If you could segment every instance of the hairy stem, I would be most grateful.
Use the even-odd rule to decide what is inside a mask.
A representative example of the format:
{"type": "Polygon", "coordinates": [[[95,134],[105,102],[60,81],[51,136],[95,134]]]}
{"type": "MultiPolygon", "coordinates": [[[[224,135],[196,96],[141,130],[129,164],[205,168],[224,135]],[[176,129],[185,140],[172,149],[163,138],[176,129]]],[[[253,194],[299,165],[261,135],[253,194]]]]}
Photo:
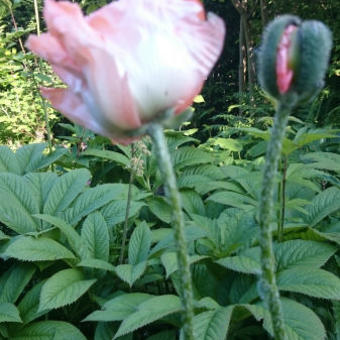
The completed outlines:
{"type": "Polygon", "coordinates": [[[180,285],[182,304],[184,308],[184,324],[183,328],[185,340],[194,340],[193,331],[193,294],[189,261],[187,253],[187,248],[184,231],[184,222],[180,199],[180,195],[177,187],[176,180],[163,130],[162,126],[158,124],[152,124],[148,131],[155,145],[159,167],[165,184],[166,193],[171,202],[173,211],[172,222],[176,244],[177,252],[177,258],[179,270],[180,285]]]}
{"type": "Polygon", "coordinates": [[[260,296],[263,297],[268,306],[271,315],[275,340],[286,340],[282,310],[278,288],[276,283],[275,270],[275,261],[272,244],[272,234],[270,225],[272,213],[273,199],[273,194],[279,158],[281,153],[282,142],[287,124],[289,115],[296,101],[295,97],[291,98],[287,98],[279,103],[275,117],[274,124],[267,150],[265,163],[259,213],[260,233],[261,263],[262,271],[260,285],[260,296]]]}
{"type": "Polygon", "coordinates": [[[283,239],[284,227],[285,216],[286,204],[286,187],[287,167],[287,157],[283,157],[282,172],[282,178],[279,185],[279,196],[280,208],[278,224],[278,240],[280,243],[283,239]]]}
{"type": "Polygon", "coordinates": [[[126,209],[125,214],[125,218],[123,230],[122,242],[120,256],[119,260],[119,264],[123,264],[126,244],[127,235],[128,227],[128,222],[132,197],[132,186],[134,177],[134,173],[135,169],[134,166],[133,159],[135,152],[134,144],[131,144],[131,162],[130,160],[131,166],[130,177],[129,182],[128,193],[126,209]]]}

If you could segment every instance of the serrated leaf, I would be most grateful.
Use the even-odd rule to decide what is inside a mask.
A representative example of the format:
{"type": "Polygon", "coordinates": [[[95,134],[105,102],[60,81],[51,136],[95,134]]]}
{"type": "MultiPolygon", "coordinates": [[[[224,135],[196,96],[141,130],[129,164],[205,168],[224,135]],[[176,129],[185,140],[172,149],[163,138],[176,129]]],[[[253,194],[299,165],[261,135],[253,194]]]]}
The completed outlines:
{"type": "Polygon", "coordinates": [[[193,320],[194,334],[194,340],[217,340],[226,339],[227,334],[231,317],[233,310],[233,306],[229,307],[221,307],[211,311],[204,312],[195,316],[193,320]]]}
{"type": "Polygon", "coordinates": [[[281,271],[287,269],[297,266],[305,266],[311,268],[317,268],[322,266],[336,251],[336,247],[324,242],[309,241],[303,240],[292,240],[276,244],[274,248],[275,256],[277,267],[277,271],[281,271]]]}
{"type": "Polygon", "coordinates": [[[181,196],[181,200],[183,208],[188,214],[196,214],[203,215],[203,217],[206,213],[204,204],[202,199],[200,195],[196,192],[194,190],[186,189],[187,190],[183,190],[180,192],[181,196]]]}
{"type": "Polygon", "coordinates": [[[314,269],[307,267],[302,267],[298,268],[290,269],[285,270],[278,274],[277,279],[279,289],[285,291],[300,293],[314,297],[329,299],[340,300],[340,279],[330,272],[320,269],[314,269]]]}
{"type": "Polygon", "coordinates": [[[135,331],[135,330],[153,322],[173,313],[180,312],[182,309],[181,303],[179,297],[172,295],[163,295],[154,297],[138,305],[137,311],[131,314],[126,318],[124,320],[120,326],[116,334],[114,339],[118,338],[118,337],[129,333],[135,331]]]}
{"type": "Polygon", "coordinates": [[[11,303],[0,303],[0,323],[5,322],[15,322],[22,323],[22,321],[20,317],[19,311],[15,305],[11,303]]]}
{"type": "Polygon", "coordinates": [[[79,257],[88,257],[87,251],[79,234],[75,231],[73,227],[60,218],[53,216],[41,214],[37,214],[39,215],[35,215],[35,217],[39,218],[57,227],[66,237],[72,249],[73,249],[75,253],[79,255],[79,257]]]}
{"type": "Polygon", "coordinates": [[[7,302],[11,303],[15,303],[18,298],[26,286],[30,281],[33,276],[36,269],[33,265],[29,264],[16,264],[6,271],[0,278],[0,303],[4,303],[7,302]]]}
{"type": "Polygon", "coordinates": [[[260,248],[250,248],[243,252],[239,255],[228,257],[222,258],[214,262],[224,267],[232,270],[247,274],[255,274],[257,275],[261,273],[260,252],[260,248]]]}
{"type": "Polygon", "coordinates": [[[340,209],[340,189],[335,187],[331,187],[323,191],[315,197],[311,203],[307,208],[308,215],[307,216],[307,221],[310,227],[314,226],[326,217],[340,209]]]}
{"type": "MultiPolygon", "coordinates": [[[[284,320],[284,326],[287,339],[292,340],[324,340],[326,336],[325,328],[319,318],[312,310],[301,304],[292,300],[285,298],[281,298],[284,320]]],[[[248,305],[247,308],[254,316],[257,320],[264,319],[263,327],[273,336],[273,332],[271,324],[271,318],[268,310],[264,309],[262,305],[248,305]]]]}
{"type": "Polygon", "coordinates": [[[8,172],[19,175],[21,171],[19,164],[14,153],[6,146],[0,146],[0,172],[8,172]]]}
{"type": "Polygon", "coordinates": [[[253,209],[257,204],[257,202],[253,199],[245,195],[229,191],[218,191],[209,196],[207,200],[215,202],[229,206],[241,209],[247,211],[253,209]]]}
{"type": "Polygon", "coordinates": [[[104,322],[113,321],[119,321],[123,320],[128,316],[138,310],[138,306],[142,303],[154,297],[153,295],[142,293],[131,293],[127,294],[123,294],[108,301],[103,305],[103,310],[96,311],[87,316],[83,321],[106,321],[104,322]]]}
{"type": "MultiPolygon", "coordinates": [[[[167,278],[172,274],[178,270],[178,266],[177,255],[175,252],[167,252],[161,255],[161,261],[166,271],[166,278],[167,278]]],[[[189,261],[190,265],[204,259],[208,257],[205,256],[193,255],[194,256],[190,256],[189,261]]]]}
{"type": "Polygon", "coordinates": [[[183,169],[183,168],[195,165],[202,164],[210,164],[214,162],[214,159],[212,155],[205,151],[197,148],[191,147],[181,147],[174,153],[172,153],[172,161],[175,168],[177,170],[183,169]]]}
{"type": "Polygon", "coordinates": [[[340,155],[335,153],[327,152],[314,152],[312,153],[308,153],[302,156],[301,158],[305,161],[307,162],[307,166],[311,166],[318,169],[323,169],[331,171],[340,172],[340,155]]]}
{"type": "Polygon", "coordinates": [[[100,158],[106,159],[117,163],[124,166],[129,166],[130,162],[130,161],[127,157],[120,153],[114,151],[106,150],[90,149],[88,149],[83,152],[82,151],[82,156],[94,156],[100,158]]]}
{"type": "Polygon", "coordinates": [[[25,178],[14,174],[6,173],[0,173],[0,199],[1,203],[0,208],[0,220],[10,228],[19,233],[35,232],[38,227],[38,223],[31,215],[39,212],[39,201],[31,198],[36,195],[36,190],[25,178]]]}
{"type": "Polygon", "coordinates": [[[86,258],[77,264],[78,267],[84,267],[91,268],[100,269],[108,271],[115,272],[115,267],[111,264],[110,263],[99,259],[91,258],[86,258]]]}
{"type": "Polygon", "coordinates": [[[22,236],[10,243],[2,255],[14,258],[24,261],[49,261],[61,259],[75,259],[74,255],[66,248],[57,242],[52,239],[43,237],[38,238],[34,238],[29,236],[22,236]]]}
{"type": "Polygon", "coordinates": [[[16,157],[20,165],[22,175],[24,173],[31,172],[37,169],[43,157],[43,152],[46,147],[46,143],[34,143],[30,144],[24,145],[23,146],[19,148],[16,152],[16,157]]]}
{"type": "Polygon", "coordinates": [[[153,214],[162,221],[169,224],[171,222],[172,218],[172,210],[170,206],[163,197],[153,197],[152,199],[148,201],[148,207],[153,214]]]}
{"type": "Polygon", "coordinates": [[[89,256],[99,260],[108,261],[109,257],[109,234],[107,225],[101,213],[99,212],[94,212],[87,217],[82,227],[81,233],[81,237],[85,246],[88,250],[89,256]]]}
{"type": "MultiPolygon", "coordinates": [[[[105,220],[108,226],[111,227],[119,223],[120,223],[124,222],[125,218],[126,210],[126,201],[124,200],[119,200],[121,201],[116,201],[112,202],[101,209],[100,211],[104,217],[105,220]]],[[[139,212],[142,207],[145,206],[145,202],[141,202],[131,201],[130,206],[129,214],[129,218],[136,216],[139,212]]]]}
{"type": "Polygon", "coordinates": [[[44,206],[43,210],[44,214],[55,215],[65,210],[80,193],[84,188],[87,183],[91,177],[91,173],[85,169],[77,169],[69,172],[61,176],[54,184],[49,193],[44,206]]]}
{"type": "Polygon", "coordinates": [[[23,321],[26,324],[34,320],[47,313],[49,311],[47,310],[40,312],[38,312],[39,302],[41,289],[43,284],[44,284],[44,280],[38,284],[34,285],[32,289],[28,291],[25,295],[21,300],[18,306],[19,311],[23,321]]]}
{"type": "Polygon", "coordinates": [[[116,274],[120,279],[129,284],[130,287],[132,287],[133,283],[137,280],[142,276],[146,269],[147,263],[147,261],[143,261],[135,265],[129,264],[118,265],[115,269],[116,274]]]}
{"type": "Polygon", "coordinates": [[[39,311],[58,308],[72,303],[80,298],[96,281],[96,279],[88,280],[84,280],[84,277],[81,271],[77,269],[66,269],[58,272],[48,279],[43,286],[41,292],[39,308],[39,311]]]}
{"type": "Polygon", "coordinates": [[[113,200],[116,199],[117,195],[114,184],[104,184],[95,187],[86,189],[84,192],[77,197],[71,208],[67,209],[64,214],[65,219],[72,225],[77,223],[85,216],[98,209],[102,207],[113,200]]]}
{"type": "Polygon", "coordinates": [[[147,260],[148,256],[150,250],[152,237],[150,229],[146,223],[143,223],[134,229],[129,242],[129,249],[128,253],[129,263],[130,264],[134,265],[147,260]]]}
{"type": "Polygon", "coordinates": [[[35,198],[39,203],[39,211],[43,211],[43,205],[47,198],[49,192],[51,188],[54,184],[57,179],[58,179],[58,175],[56,173],[50,172],[42,172],[38,173],[29,173],[25,175],[25,178],[35,187],[37,194],[36,196],[35,194],[35,198]]]}
{"type": "Polygon", "coordinates": [[[13,329],[14,330],[10,335],[9,340],[63,340],[67,339],[78,340],[86,340],[86,337],[74,326],[66,322],[60,321],[41,321],[30,324],[23,328],[13,329]]]}

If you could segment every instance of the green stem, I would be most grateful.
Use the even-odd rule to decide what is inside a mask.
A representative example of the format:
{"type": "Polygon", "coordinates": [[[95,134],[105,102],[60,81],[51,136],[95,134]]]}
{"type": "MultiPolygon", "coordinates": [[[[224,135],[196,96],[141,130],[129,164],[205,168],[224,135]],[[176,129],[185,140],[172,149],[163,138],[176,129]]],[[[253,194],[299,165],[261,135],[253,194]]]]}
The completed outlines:
{"type": "Polygon", "coordinates": [[[134,171],[135,171],[133,159],[135,152],[134,144],[131,144],[131,161],[130,159],[131,166],[130,177],[129,182],[128,193],[126,209],[125,214],[125,218],[123,230],[122,242],[120,256],[119,260],[119,264],[123,264],[126,244],[127,235],[128,227],[128,222],[132,197],[132,187],[134,176],[134,171]]]}
{"type": "Polygon", "coordinates": [[[272,235],[270,226],[273,201],[273,194],[279,158],[281,153],[282,142],[287,124],[289,115],[296,102],[295,98],[287,97],[279,103],[275,117],[274,124],[272,129],[271,138],[268,145],[264,170],[263,180],[259,213],[260,233],[261,263],[262,270],[260,286],[260,294],[268,305],[272,320],[274,336],[275,340],[286,340],[285,334],[283,316],[278,287],[277,288],[275,273],[275,261],[272,244],[272,235]]]}
{"type": "Polygon", "coordinates": [[[187,253],[187,248],[184,231],[184,222],[180,199],[180,195],[177,187],[176,180],[169,153],[162,126],[158,124],[151,124],[148,132],[152,139],[155,145],[158,163],[165,185],[166,193],[171,202],[173,211],[172,222],[176,244],[177,252],[177,259],[178,263],[182,304],[184,308],[184,324],[183,328],[185,340],[194,340],[193,331],[193,295],[189,259],[187,253]]]}
{"type": "Polygon", "coordinates": [[[280,209],[278,225],[278,240],[280,243],[283,239],[284,229],[285,214],[286,206],[286,187],[287,167],[287,157],[283,156],[283,160],[282,179],[280,183],[280,187],[279,194],[280,195],[279,199],[280,205],[280,209]]]}

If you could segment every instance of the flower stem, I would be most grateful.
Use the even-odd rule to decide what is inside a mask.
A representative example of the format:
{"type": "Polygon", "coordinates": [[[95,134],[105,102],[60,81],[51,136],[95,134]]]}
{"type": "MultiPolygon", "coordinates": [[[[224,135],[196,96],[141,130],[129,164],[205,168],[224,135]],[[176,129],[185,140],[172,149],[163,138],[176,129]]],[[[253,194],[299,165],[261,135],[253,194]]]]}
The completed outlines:
{"type": "Polygon", "coordinates": [[[184,231],[184,222],[180,199],[180,195],[177,187],[176,180],[169,153],[162,126],[158,124],[151,124],[148,131],[155,145],[158,163],[165,185],[166,193],[171,202],[173,211],[172,222],[176,244],[177,252],[177,257],[179,272],[181,294],[182,304],[184,308],[184,324],[183,328],[185,340],[194,340],[193,331],[193,295],[189,259],[187,253],[187,248],[184,231]]]}
{"type": "Polygon", "coordinates": [[[119,260],[119,264],[123,264],[124,263],[124,259],[126,243],[128,228],[128,223],[130,211],[132,196],[132,188],[134,177],[135,167],[134,169],[133,158],[135,153],[135,149],[134,144],[131,144],[131,159],[130,163],[131,165],[129,183],[128,190],[127,203],[126,207],[124,223],[122,241],[121,250],[119,260]]]}
{"type": "Polygon", "coordinates": [[[273,194],[279,158],[281,154],[282,142],[287,124],[289,115],[296,102],[295,97],[287,97],[279,103],[275,117],[270,140],[268,145],[264,170],[263,180],[259,213],[260,233],[261,263],[262,270],[260,286],[260,294],[268,305],[272,320],[274,336],[275,340],[285,340],[286,338],[284,327],[283,315],[278,288],[276,283],[275,270],[275,261],[272,244],[272,236],[270,224],[273,202],[273,194]]]}

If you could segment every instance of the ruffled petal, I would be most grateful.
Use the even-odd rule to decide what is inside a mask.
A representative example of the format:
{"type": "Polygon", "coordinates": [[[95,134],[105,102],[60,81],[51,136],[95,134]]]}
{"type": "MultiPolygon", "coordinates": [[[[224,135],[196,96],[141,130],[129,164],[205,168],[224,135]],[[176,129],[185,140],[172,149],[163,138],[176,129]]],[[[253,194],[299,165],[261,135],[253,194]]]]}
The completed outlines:
{"type": "Polygon", "coordinates": [[[59,88],[40,88],[41,92],[44,98],[48,99],[51,103],[53,107],[59,111],[69,119],[77,124],[78,124],[99,134],[112,138],[113,136],[101,126],[98,123],[91,115],[88,111],[87,108],[80,97],[76,95],[71,91],[67,89],[59,88]]]}
{"type": "Polygon", "coordinates": [[[95,105],[92,109],[97,119],[101,121],[103,125],[107,124],[116,126],[124,130],[130,130],[138,128],[142,125],[131,93],[126,73],[121,75],[118,70],[114,58],[102,49],[91,49],[92,62],[89,62],[85,72],[89,88],[94,100],[94,104],[88,103],[90,106],[95,105]]]}
{"type": "Polygon", "coordinates": [[[74,60],[81,68],[88,58],[88,46],[97,46],[101,44],[101,36],[92,29],[85,19],[78,4],[63,1],[45,0],[44,15],[49,32],[58,40],[73,61],[74,60]]]}

